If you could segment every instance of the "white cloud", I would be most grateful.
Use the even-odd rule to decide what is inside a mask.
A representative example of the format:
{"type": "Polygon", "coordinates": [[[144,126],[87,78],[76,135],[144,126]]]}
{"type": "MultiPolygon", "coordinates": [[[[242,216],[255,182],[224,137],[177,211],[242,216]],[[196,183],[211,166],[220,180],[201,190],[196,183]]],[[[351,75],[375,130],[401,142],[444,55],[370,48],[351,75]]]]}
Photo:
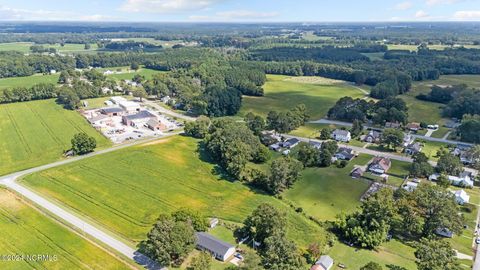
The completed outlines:
{"type": "Polygon", "coordinates": [[[415,18],[420,19],[424,19],[429,17],[429,14],[422,10],[420,10],[415,13],[415,18]]]}
{"type": "Polygon", "coordinates": [[[175,13],[187,11],[192,11],[204,9],[208,8],[213,5],[225,1],[223,0],[127,0],[121,5],[120,10],[126,12],[134,12],[157,13],[175,13]]]}
{"type": "Polygon", "coordinates": [[[3,21],[15,20],[24,21],[64,21],[94,21],[115,20],[119,18],[104,16],[99,14],[91,15],[79,15],[72,12],[63,11],[41,10],[35,10],[21,9],[13,8],[5,6],[0,6],[0,20],[3,21]]]}
{"type": "Polygon", "coordinates": [[[453,18],[453,19],[458,20],[480,20],[480,10],[471,10],[467,11],[458,11],[454,13],[453,18]]]}
{"type": "Polygon", "coordinates": [[[411,8],[412,8],[413,4],[411,3],[413,2],[407,1],[399,3],[393,7],[395,8],[393,9],[398,10],[407,10],[411,8]]]}
{"type": "Polygon", "coordinates": [[[264,20],[268,19],[273,18],[280,14],[277,12],[260,12],[248,10],[232,10],[228,11],[224,11],[218,12],[211,16],[195,15],[189,17],[190,20],[195,21],[247,21],[245,20],[253,21],[264,20]]]}

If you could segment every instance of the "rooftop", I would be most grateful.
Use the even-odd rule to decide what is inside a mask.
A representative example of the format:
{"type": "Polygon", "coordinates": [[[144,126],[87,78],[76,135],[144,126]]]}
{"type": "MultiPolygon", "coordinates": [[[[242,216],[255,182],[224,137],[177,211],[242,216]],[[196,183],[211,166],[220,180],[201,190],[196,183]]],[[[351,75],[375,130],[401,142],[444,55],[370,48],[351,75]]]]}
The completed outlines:
{"type": "Polygon", "coordinates": [[[148,111],[141,111],[137,113],[132,115],[124,116],[126,119],[131,120],[135,120],[149,118],[155,118],[157,117],[148,111]]]}
{"type": "Polygon", "coordinates": [[[197,241],[197,245],[198,245],[211,251],[217,254],[225,255],[229,249],[234,248],[234,246],[228,243],[216,238],[213,236],[207,233],[203,232],[197,232],[196,235],[197,241]]]}

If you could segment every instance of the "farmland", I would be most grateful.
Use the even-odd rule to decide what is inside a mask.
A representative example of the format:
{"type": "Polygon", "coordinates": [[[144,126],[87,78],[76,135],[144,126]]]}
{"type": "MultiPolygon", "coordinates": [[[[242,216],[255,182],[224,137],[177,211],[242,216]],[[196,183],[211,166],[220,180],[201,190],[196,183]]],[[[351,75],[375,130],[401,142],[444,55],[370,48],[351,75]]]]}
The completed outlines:
{"type": "Polygon", "coordinates": [[[320,79],[312,81],[312,77],[301,77],[293,78],[288,76],[272,75],[267,75],[267,82],[264,87],[265,91],[265,96],[261,97],[244,97],[243,107],[240,114],[243,115],[249,112],[253,112],[265,115],[272,110],[282,111],[295,106],[301,103],[305,104],[312,119],[319,119],[325,116],[330,108],[335,104],[338,99],[345,96],[351,96],[355,98],[361,98],[365,95],[357,89],[342,82],[331,80],[324,80],[320,79]]]}
{"type": "Polygon", "coordinates": [[[52,261],[1,261],[0,265],[2,269],[119,269],[130,269],[127,265],[101,249],[95,245],[82,238],[75,233],[38,212],[29,206],[9,191],[0,188],[0,229],[2,232],[2,237],[0,240],[0,252],[2,255],[11,254],[27,254],[32,255],[34,254],[57,255],[56,261],[52,256],[52,261]]]}
{"type": "Polygon", "coordinates": [[[188,207],[200,211],[208,216],[215,216],[227,221],[240,222],[259,204],[269,202],[288,212],[290,236],[303,246],[325,235],[323,229],[297,214],[282,202],[255,190],[250,189],[238,182],[231,182],[224,179],[221,170],[209,161],[202,151],[197,151],[198,141],[184,137],[174,137],[151,144],[133,147],[28,176],[22,182],[43,194],[65,204],[69,208],[89,217],[92,221],[100,224],[135,243],[143,239],[160,213],[170,212],[180,207],[188,207]]]}
{"type": "Polygon", "coordinates": [[[0,105],[0,153],[1,160],[0,167],[0,175],[45,164],[60,159],[63,153],[63,151],[70,148],[70,141],[75,133],[84,132],[96,138],[98,147],[108,146],[110,144],[106,138],[92,128],[77,112],[66,110],[56,104],[54,100],[43,100],[39,101],[26,102],[0,105]]]}

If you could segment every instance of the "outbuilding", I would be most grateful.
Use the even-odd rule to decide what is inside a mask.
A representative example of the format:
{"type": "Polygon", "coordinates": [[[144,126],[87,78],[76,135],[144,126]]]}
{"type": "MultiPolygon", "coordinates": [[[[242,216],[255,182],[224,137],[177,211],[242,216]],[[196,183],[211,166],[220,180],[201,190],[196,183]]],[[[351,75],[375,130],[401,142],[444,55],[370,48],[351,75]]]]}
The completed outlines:
{"type": "Polygon", "coordinates": [[[236,250],[234,246],[228,243],[216,238],[208,233],[202,232],[196,232],[197,244],[197,248],[201,250],[209,252],[213,256],[217,259],[221,261],[226,261],[233,256],[236,250]]]}
{"type": "Polygon", "coordinates": [[[131,126],[138,126],[142,124],[146,124],[150,119],[156,119],[156,116],[151,113],[147,111],[141,111],[137,113],[132,115],[124,115],[122,118],[122,122],[124,125],[131,126]]]}
{"type": "Polygon", "coordinates": [[[167,127],[155,118],[152,118],[148,120],[146,124],[148,128],[154,131],[161,130],[165,130],[166,128],[167,127]]]}
{"type": "Polygon", "coordinates": [[[319,260],[315,263],[315,265],[319,265],[323,270],[328,270],[332,268],[334,264],[334,262],[332,258],[330,256],[326,255],[322,255],[319,260]]]}
{"type": "Polygon", "coordinates": [[[122,109],[128,113],[132,113],[139,112],[141,109],[140,104],[136,103],[137,102],[127,101],[123,101],[125,102],[120,102],[119,105],[122,109]]]}

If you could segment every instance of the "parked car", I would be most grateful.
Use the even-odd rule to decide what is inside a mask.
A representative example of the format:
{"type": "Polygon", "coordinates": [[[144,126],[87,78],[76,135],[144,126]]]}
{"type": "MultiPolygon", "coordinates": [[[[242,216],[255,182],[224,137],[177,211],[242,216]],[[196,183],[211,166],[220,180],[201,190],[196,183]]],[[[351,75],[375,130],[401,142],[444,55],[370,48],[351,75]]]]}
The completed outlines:
{"type": "Polygon", "coordinates": [[[475,242],[476,244],[480,244],[480,238],[476,238],[475,242]]]}
{"type": "Polygon", "coordinates": [[[234,257],[239,259],[242,260],[243,260],[243,256],[239,253],[236,253],[234,256],[234,257]]]}

